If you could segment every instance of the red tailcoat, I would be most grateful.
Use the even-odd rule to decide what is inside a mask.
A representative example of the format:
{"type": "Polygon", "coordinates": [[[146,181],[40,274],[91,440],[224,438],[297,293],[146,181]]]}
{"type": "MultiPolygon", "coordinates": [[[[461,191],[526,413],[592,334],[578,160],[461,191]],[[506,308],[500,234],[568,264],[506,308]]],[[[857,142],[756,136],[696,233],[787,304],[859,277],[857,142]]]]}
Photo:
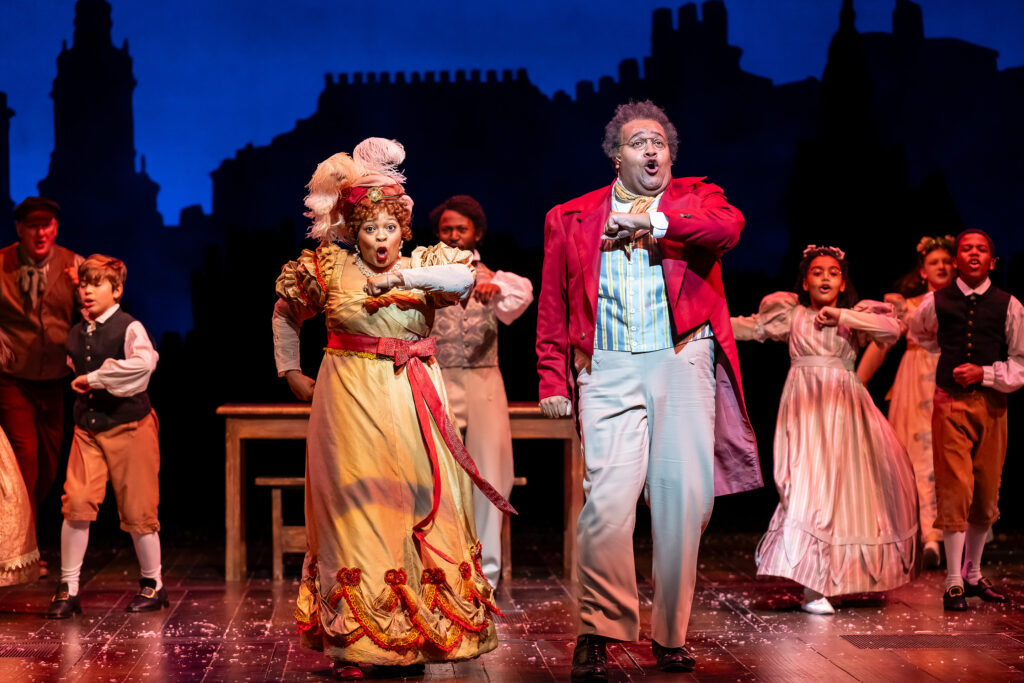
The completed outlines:
{"type": "MultiPolygon", "coordinates": [[[[716,382],[715,495],[752,490],[763,485],[754,435],[744,405],[736,348],[721,279],[720,256],[736,244],[745,222],[741,212],[728,203],[721,187],[701,182],[703,178],[690,177],[672,180],[662,196],[658,208],[668,219],[667,235],[659,240],[667,294],[677,333],[683,333],[710,321],[716,344],[716,382]]],[[[552,208],[546,216],[543,276],[538,305],[537,349],[540,397],[561,396],[575,398],[575,378],[572,347],[593,355],[601,255],[600,242],[611,207],[611,185],[552,208]]]]}

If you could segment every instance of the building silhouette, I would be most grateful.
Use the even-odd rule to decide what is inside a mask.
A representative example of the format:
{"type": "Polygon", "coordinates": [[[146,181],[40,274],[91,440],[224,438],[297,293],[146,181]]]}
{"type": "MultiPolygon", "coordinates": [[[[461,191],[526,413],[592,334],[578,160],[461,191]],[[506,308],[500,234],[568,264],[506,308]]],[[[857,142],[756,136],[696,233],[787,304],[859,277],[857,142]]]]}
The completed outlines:
{"type": "MultiPolygon", "coordinates": [[[[161,362],[150,392],[164,423],[165,451],[181,454],[168,462],[168,481],[206,487],[204,500],[217,500],[216,478],[196,485],[194,473],[210,466],[197,444],[219,444],[224,425],[212,412],[222,402],[291,400],[285,384],[276,381],[268,322],[280,265],[305,247],[304,186],[319,161],[372,135],[396,138],[405,144],[416,243],[432,242],[426,219],[430,209],[451,194],[469,193],[481,201],[490,220],[482,255],[490,267],[514,270],[540,283],[543,217],[550,207],[613,181],[613,168],[601,149],[604,125],[621,102],[650,98],[665,108],[680,132],[680,151],[673,174],[704,176],[723,187],[748,220],[744,235],[723,262],[730,306],[736,313],[750,313],[765,293],[794,284],[797,257],[806,243],[837,243],[849,252],[860,294],[879,299],[911,264],[919,235],[953,232],[964,224],[992,232],[1003,255],[1024,249],[1016,224],[1024,210],[1024,131],[1018,123],[1024,104],[1024,67],[999,71],[995,51],[965,41],[925,37],[921,8],[909,0],[895,0],[892,32],[858,32],[853,0],[837,1],[838,21],[823,77],[778,85],[741,67],[742,48],[729,43],[726,4],[716,0],[653,12],[649,55],[623,60],[616,71],[549,97],[538,90],[524,70],[326,74],[315,112],[265,145],[243,147],[213,170],[213,210],[208,216],[195,206],[182,211],[179,226],[165,226],[156,209],[157,185],[136,162],[131,101],[135,83],[127,44],[117,49],[111,42],[110,4],[103,0],[77,0],[73,46],[61,51],[54,85],[55,141],[49,172],[38,188],[64,206],[60,241],[81,252],[106,251],[125,259],[129,269],[126,306],[160,339],[162,330],[192,330],[185,338],[170,335],[160,342],[161,362]]],[[[768,471],[772,432],[788,360],[785,345],[741,347],[748,403],[768,471]]],[[[510,400],[536,400],[533,346],[535,307],[502,333],[502,367],[510,400]]],[[[312,322],[302,336],[304,369],[313,376],[323,345],[323,326],[312,322]]],[[[188,499],[175,512],[203,524],[220,514],[188,499]]],[[[0,93],[1,159],[6,161],[10,111],[0,93]]],[[[8,162],[0,167],[0,210],[10,210],[8,162]]]]}
{"type": "Polygon", "coordinates": [[[0,132],[0,220],[6,226],[12,217],[13,203],[10,192],[10,119],[14,116],[15,112],[7,106],[7,94],[0,91],[0,132]]]}
{"type": "Polygon", "coordinates": [[[65,42],[57,59],[57,75],[53,83],[55,145],[51,156],[48,175],[38,185],[40,193],[59,202],[62,207],[61,240],[67,247],[88,252],[123,253],[133,251],[138,239],[162,227],[163,221],[155,206],[159,186],[146,174],[144,156],[140,168],[136,168],[132,95],[135,85],[127,41],[118,49],[111,42],[111,5],[105,0],[77,0],[75,10],[73,45],[69,49],[65,42]]]}

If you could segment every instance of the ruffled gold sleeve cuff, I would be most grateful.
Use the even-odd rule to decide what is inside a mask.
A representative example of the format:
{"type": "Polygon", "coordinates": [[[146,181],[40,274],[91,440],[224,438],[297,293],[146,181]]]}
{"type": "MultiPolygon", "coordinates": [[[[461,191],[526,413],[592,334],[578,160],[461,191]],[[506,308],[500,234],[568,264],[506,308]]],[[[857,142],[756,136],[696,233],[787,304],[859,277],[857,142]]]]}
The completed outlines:
{"type": "Polygon", "coordinates": [[[327,299],[327,284],[330,280],[336,263],[342,255],[342,250],[335,244],[321,246],[314,251],[304,250],[298,259],[286,263],[276,281],[276,291],[279,297],[291,305],[304,307],[314,311],[320,311],[324,309],[327,299]]]}
{"type": "Polygon", "coordinates": [[[454,247],[450,247],[443,243],[438,243],[428,247],[418,247],[414,249],[410,258],[410,267],[415,268],[430,266],[456,264],[462,264],[472,267],[473,255],[471,251],[462,250],[454,247]]]}

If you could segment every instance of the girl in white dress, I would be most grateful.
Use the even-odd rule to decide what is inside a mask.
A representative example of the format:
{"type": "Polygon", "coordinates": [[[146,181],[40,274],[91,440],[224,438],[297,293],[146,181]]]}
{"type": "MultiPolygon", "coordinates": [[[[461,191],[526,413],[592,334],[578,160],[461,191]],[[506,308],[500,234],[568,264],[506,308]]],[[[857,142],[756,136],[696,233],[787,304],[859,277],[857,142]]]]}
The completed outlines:
{"type": "Polygon", "coordinates": [[[858,350],[872,340],[884,345],[896,342],[901,330],[889,304],[867,301],[849,307],[857,298],[847,279],[848,267],[844,253],[838,248],[808,246],[800,265],[801,284],[799,293],[779,292],[766,296],[754,316],[731,318],[736,340],[776,340],[789,342],[791,366],[782,395],[774,440],[774,475],[780,503],[755,553],[759,574],[789,578],[804,586],[803,610],[818,614],[835,613],[828,597],[854,593],[884,591],[909,582],[914,572],[917,528],[917,499],[914,475],[906,451],[854,372],[858,350]]]}

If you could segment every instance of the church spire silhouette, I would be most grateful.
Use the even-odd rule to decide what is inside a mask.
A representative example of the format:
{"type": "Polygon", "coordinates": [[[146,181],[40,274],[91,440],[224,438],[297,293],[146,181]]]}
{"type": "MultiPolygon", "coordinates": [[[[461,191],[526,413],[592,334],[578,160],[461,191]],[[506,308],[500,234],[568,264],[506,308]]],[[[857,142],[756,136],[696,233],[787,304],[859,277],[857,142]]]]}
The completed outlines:
{"type": "Polygon", "coordinates": [[[111,5],[105,0],[78,0],[75,6],[74,37],[72,47],[64,46],[57,59],[57,73],[51,93],[54,103],[54,148],[47,177],[39,183],[40,193],[62,204],[62,234],[69,245],[93,252],[103,245],[119,246],[128,241],[136,228],[159,227],[163,223],[156,209],[157,184],[136,170],[132,94],[136,84],[126,41],[119,49],[111,41],[111,5]]]}

